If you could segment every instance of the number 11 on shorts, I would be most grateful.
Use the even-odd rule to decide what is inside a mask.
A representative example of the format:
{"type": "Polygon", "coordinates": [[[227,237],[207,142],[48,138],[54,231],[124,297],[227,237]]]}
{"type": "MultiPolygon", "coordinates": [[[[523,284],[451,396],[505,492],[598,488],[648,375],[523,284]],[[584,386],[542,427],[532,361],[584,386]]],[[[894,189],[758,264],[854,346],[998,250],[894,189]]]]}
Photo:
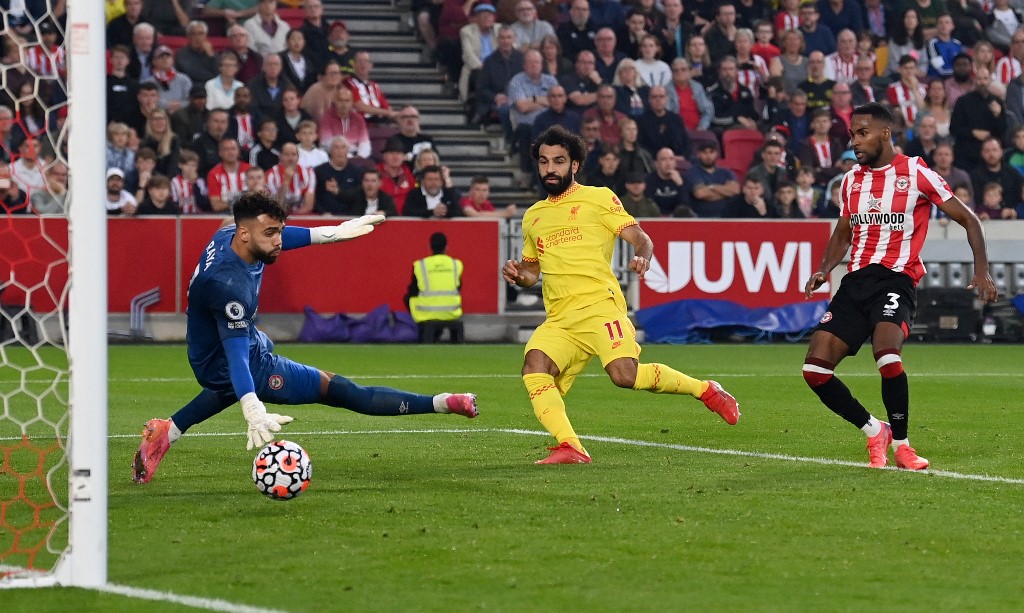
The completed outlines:
{"type": "Polygon", "coordinates": [[[618,319],[610,322],[606,322],[604,325],[611,340],[623,339],[623,333],[620,321],[618,319]]]}

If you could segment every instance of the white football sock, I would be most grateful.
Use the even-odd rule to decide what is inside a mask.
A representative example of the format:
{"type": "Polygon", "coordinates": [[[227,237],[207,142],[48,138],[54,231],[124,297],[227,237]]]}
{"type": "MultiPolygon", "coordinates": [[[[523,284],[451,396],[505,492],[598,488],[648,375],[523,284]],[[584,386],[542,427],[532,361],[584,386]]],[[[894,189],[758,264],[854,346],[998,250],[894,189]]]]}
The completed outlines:
{"type": "Polygon", "coordinates": [[[877,436],[881,432],[882,426],[881,422],[871,415],[867,424],[861,428],[864,433],[869,437],[877,436]]]}
{"type": "Polygon", "coordinates": [[[182,436],[182,432],[171,419],[171,424],[168,430],[168,437],[169,443],[173,444],[175,442],[182,436]]]}
{"type": "Polygon", "coordinates": [[[433,396],[433,403],[434,411],[438,413],[449,413],[450,411],[445,400],[453,394],[449,393],[441,393],[433,396]]]}
{"type": "Polygon", "coordinates": [[[896,451],[900,445],[909,445],[909,440],[907,439],[896,440],[894,439],[891,444],[891,450],[896,451]]]}

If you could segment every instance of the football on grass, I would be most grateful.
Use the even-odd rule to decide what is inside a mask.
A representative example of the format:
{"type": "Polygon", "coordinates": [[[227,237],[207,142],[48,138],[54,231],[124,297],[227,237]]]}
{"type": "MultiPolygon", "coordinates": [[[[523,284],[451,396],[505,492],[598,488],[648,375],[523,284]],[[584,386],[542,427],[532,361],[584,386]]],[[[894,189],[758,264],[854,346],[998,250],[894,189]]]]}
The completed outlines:
{"type": "Polygon", "coordinates": [[[312,474],[312,468],[309,456],[305,450],[297,444],[286,440],[272,442],[263,447],[254,459],[252,475],[254,483],[259,491],[274,500],[289,500],[298,496],[308,488],[312,474]]]}

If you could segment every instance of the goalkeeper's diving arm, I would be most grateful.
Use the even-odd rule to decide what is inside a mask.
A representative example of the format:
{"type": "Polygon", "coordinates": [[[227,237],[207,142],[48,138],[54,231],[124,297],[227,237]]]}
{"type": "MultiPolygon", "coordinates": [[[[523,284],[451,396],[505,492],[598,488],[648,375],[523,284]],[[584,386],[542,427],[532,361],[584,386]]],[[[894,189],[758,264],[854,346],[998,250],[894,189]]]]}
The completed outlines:
{"type": "Polygon", "coordinates": [[[375,214],[363,216],[343,222],[337,225],[309,227],[285,226],[282,235],[282,249],[286,250],[299,248],[315,244],[331,243],[349,240],[368,234],[374,230],[375,226],[386,220],[384,215],[375,214]]]}

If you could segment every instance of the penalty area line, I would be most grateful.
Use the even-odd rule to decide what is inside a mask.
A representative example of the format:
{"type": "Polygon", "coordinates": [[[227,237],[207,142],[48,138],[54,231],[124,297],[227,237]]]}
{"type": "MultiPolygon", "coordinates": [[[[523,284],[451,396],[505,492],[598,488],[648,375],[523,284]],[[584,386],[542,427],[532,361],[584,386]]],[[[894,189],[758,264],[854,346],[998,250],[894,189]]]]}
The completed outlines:
{"type": "Polygon", "coordinates": [[[94,588],[96,591],[118,595],[136,599],[166,602],[212,611],[227,613],[285,613],[284,611],[268,608],[264,606],[257,607],[238,604],[220,599],[181,595],[175,593],[115,584],[106,584],[105,586],[94,588]]]}

